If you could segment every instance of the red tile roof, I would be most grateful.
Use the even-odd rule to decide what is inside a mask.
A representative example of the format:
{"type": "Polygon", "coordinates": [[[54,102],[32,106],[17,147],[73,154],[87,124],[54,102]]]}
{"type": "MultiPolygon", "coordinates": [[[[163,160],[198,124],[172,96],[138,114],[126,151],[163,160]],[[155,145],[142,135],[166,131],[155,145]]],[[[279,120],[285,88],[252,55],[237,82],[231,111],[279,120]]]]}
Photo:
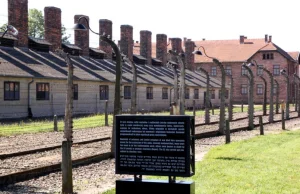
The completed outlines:
{"type": "MultiPolygon", "coordinates": [[[[207,55],[211,57],[217,58],[220,62],[242,62],[247,60],[257,52],[260,51],[277,51],[285,57],[290,60],[295,60],[295,57],[290,55],[282,49],[272,42],[265,42],[265,39],[249,39],[245,38],[243,44],[241,44],[239,39],[231,40],[208,40],[194,41],[196,46],[198,46],[194,48],[196,49],[200,46],[204,47],[207,55]]],[[[199,63],[212,62],[212,60],[204,55],[200,56],[196,54],[195,59],[195,63],[199,63]]],[[[139,55],[140,55],[140,47],[139,43],[134,43],[133,53],[139,55]]],[[[152,45],[152,58],[156,58],[156,44],[155,41],[152,45]]],[[[169,45],[167,49],[171,49],[171,45],[169,45]]],[[[201,52],[204,54],[202,48],[200,48],[201,52]]]]}
{"type": "Polygon", "coordinates": [[[298,60],[299,56],[300,53],[297,51],[293,52],[288,52],[288,53],[294,60],[298,60]]]}

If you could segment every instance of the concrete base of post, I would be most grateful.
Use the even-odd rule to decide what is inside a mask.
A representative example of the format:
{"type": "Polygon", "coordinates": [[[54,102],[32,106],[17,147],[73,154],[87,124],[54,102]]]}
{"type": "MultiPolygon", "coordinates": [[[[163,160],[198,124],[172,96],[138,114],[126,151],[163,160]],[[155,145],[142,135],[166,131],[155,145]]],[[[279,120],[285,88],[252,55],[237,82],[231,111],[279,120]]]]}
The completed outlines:
{"type": "Polygon", "coordinates": [[[259,121],[260,131],[260,135],[264,135],[264,130],[263,123],[262,116],[259,116],[259,121]]]}
{"type": "Polygon", "coordinates": [[[226,144],[230,143],[231,139],[230,141],[230,125],[229,120],[226,120],[226,129],[225,133],[226,137],[226,144]]]}
{"type": "Polygon", "coordinates": [[[243,110],[243,103],[242,101],[241,108],[241,112],[245,112],[243,110]]]}
{"type": "Polygon", "coordinates": [[[106,99],[105,106],[105,126],[108,126],[108,102],[106,99]]]}
{"type": "Polygon", "coordinates": [[[54,115],[54,131],[57,132],[58,130],[57,116],[58,115],[54,115]]]}
{"type": "Polygon", "coordinates": [[[72,194],[73,192],[73,188],[72,169],[72,163],[71,150],[72,142],[70,141],[63,141],[62,144],[62,162],[61,166],[62,170],[62,193],[65,194],[72,194]]]}
{"type": "Polygon", "coordinates": [[[285,121],[284,114],[284,110],[282,110],[282,129],[285,130],[285,121]]]}

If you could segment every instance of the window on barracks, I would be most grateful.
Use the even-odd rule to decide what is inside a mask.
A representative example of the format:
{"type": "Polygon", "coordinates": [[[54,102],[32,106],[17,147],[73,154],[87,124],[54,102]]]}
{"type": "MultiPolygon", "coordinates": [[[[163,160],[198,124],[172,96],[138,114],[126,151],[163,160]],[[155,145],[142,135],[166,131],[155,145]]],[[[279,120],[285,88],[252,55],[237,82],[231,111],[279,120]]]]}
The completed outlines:
{"type": "Polygon", "coordinates": [[[124,86],[124,99],[131,99],[131,86],[124,86]]]}
{"type": "Polygon", "coordinates": [[[280,65],[273,65],[273,75],[275,76],[279,76],[280,74],[280,65]]]}
{"type": "Polygon", "coordinates": [[[211,67],[211,76],[217,76],[217,67],[211,67]]]}
{"type": "Polygon", "coordinates": [[[37,83],[36,86],[36,99],[39,100],[49,100],[49,83],[37,83]]]}
{"type": "Polygon", "coordinates": [[[147,87],[146,90],[146,99],[153,99],[153,87],[147,87]]]}
{"type": "Polygon", "coordinates": [[[199,99],[199,89],[194,89],[194,99],[199,99]]]}
{"type": "Polygon", "coordinates": [[[257,84],[257,95],[262,95],[263,93],[263,85],[261,84],[257,84]]]}
{"type": "Polygon", "coordinates": [[[262,70],[263,65],[258,65],[257,72],[258,77],[259,75],[263,75],[263,68],[262,70]]]}
{"type": "Polygon", "coordinates": [[[242,84],[241,87],[241,94],[244,95],[248,94],[248,85],[246,84],[242,84]]]}
{"type": "Polygon", "coordinates": [[[231,66],[227,65],[226,64],[225,71],[226,75],[232,75],[232,71],[231,66]]]}
{"type": "Polygon", "coordinates": [[[246,68],[242,66],[241,69],[242,67],[241,71],[241,75],[247,75],[248,73],[247,69],[246,68]]]}
{"type": "Polygon", "coordinates": [[[108,85],[100,85],[100,100],[108,100],[109,98],[109,89],[108,85]]]}
{"type": "Polygon", "coordinates": [[[162,99],[168,99],[168,88],[162,88],[162,99]]]}
{"type": "Polygon", "coordinates": [[[185,91],[185,99],[189,99],[190,97],[189,92],[190,92],[189,88],[186,88],[185,91]]]}
{"type": "Polygon", "coordinates": [[[74,84],[73,87],[73,98],[74,100],[78,100],[78,84],[74,84]]]}
{"type": "Polygon", "coordinates": [[[210,97],[211,99],[215,99],[215,90],[210,90],[210,97]]]}
{"type": "Polygon", "coordinates": [[[274,54],[272,53],[263,53],[262,57],[263,55],[263,60],[273,60],[274,58],[274,54]]]}
{"type": "Polygon", "coordinates": [[[20,98],[20,86],[19,82],[4,82],[4,100],[10,101],[11,100],[19,100],[20,98]]]}

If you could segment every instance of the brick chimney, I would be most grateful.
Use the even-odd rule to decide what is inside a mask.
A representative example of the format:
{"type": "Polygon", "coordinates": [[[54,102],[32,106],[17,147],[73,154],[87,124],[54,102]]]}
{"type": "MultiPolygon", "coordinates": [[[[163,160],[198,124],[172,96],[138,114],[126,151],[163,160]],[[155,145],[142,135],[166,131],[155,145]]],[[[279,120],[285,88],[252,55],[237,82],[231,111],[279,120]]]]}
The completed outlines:
{"type": "Polygon", "coordinates": [[[147,60],[147,64],[150,65],[152,64],[152,52],[151,37],[152,33],[150,31],[144,30],[142,31],[140,31],[140,55],[146,58],[147,60]]]}
{"type": "Polygon", "coordinates": [[[269,35],[269,42],[272,42],[272,37],[273,36],[269,35]]]}
{"type": "Polygon", "coordinates": [[[120,33],[121,40],[120,41],[120,49],[121,53],[123,53],[131,60],[133,60],[133,27],[129,25],[121,25],[120,30],[121,30],[120,33]]]}
{"type": "Polygon", "coordinates": [[[240,44],[244,44],[244,38],[245,40],[244,36],[245,35],[240,35],[240,44]]]}
{"type": "Polygon", "coordinates": [[[168,53],[167,48],[167,35],[163,34],[157,34],[156,37],[156,58],[162,61],[162,65],[166,65],[167,61],[167,51],[168,53]]]}
{"type": "Polygon", "coordinates": [[[194,51],[195,47],[195,43],[189,39],[185,42],[185,52],[187,67],[190,70],[194,70],[194,54],[191,53],[194,51]]]}
{"type": "Polygon", "coordinates": [[[182,42],[181,38],[171,38],[171,42],[172,50],[178,53],[182,52],[182,42]]]}
{"type": "Polygon", "coordinates": [[[185,36],[183,39],[183,47],[184,47],[187,40],[187,38],[185,36]]]}
{"type": "MultiPolygon", "coordinates": [[[[181,38],[172,38],[170,39],[171,43],[171,49],[177,53],[179,53],[183,51],[182,46],[182,42],[181,38]]],[[[172,61],[176,61],[177,63],[177,57],[176,57],[172,55],[170,55],[170,57],[172,61]]]]}
{"type": "MultiPolygon", "coordinates": [[[[82,55],[87,56],[89,56],[89,30],[84,31],[82,30],[75,30],[74,34],[75,36],[75,45],[79,46],[82,50],[82,55]]],[[[78,23],[78,19],[82,16],[84,16],[89,22],[89,17],[84,15],[75,15],[74,18],[74,23],[78,23]]],[[[88,27],[88,23],[85,19],[81,19],[79,22],[79,23],[84,25],[87,29],[88,27]]]]}
{"type": "Polygon", "coordinates": [[[61,10],[60,8],[52,7],[45,7],[44,10],[44,16],[45,24],[44,22],[45,35],[45,39],[51,43],[53,45],[49,47],[51,51],[54,51],[61,48],[62,39],[61,30],[62,25],[61,22],[61,10]]]}
{"type": "MultiPolygon", "coordinates": [[[[111,39],[112,37],[112,21],[105,19],[100,19],[99,22],[99,31],[100,35],[103,35],[105,32],[105,35],[110,35],[111,39]]],[[[99,40],[100,49],[104,51],[105,52],[106,52],[108,58],[111,59],[112,57],[112,50],[111,46],[107,43],[103,41],[99,40]]]]}
{"type": "Polygon", "coordinates": [[[12,25],[19,31],[18,38],[17,36],[18,40],[16,46],[23,47],[28,47],[28,0],[8,0],[8,24],[12,25]]]}
{"type": "Polygon", "coordinates": [[[269,42],[268,41],[268,34],[265,34],[265,43],[269,42]]]}

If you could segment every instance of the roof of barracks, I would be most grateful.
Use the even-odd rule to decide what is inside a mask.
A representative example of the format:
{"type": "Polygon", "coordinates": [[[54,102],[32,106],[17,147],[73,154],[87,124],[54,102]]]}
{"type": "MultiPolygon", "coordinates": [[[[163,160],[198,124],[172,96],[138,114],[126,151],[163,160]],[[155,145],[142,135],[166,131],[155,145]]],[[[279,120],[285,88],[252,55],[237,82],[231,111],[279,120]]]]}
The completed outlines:
{"type": "MultiPolygon", "coordinates": [[[[0,46],[0,76],[11,77],[36,78],[53,79],[67,79],[68,68],[65,60],[55,53],[51,52],[41,52],[26,48],[8,47],[0,46]]],[[[115,61],[107,59],[97,59],[92,57],[82,56],[71,56],[74,67],[74,80],[96,81],[109,82],[115,82],[115,61]]],[[[137,64],[137,79],[139,84],[147,84],[166,85],[173,86],[173,70],[163,66],[157,66],[141,64],[137,64]]],[[[188,86],[205,87],[206,83],[206,80],[203,74],[186,70],[186,83],[188,86]]],[[[131,83],[133,78],[131,66],[123,61],[122,74],[122,79],[123,83],[131,83]]],[[[211,78],[210,83],[211,87],[220,87],[220,83],[217,79],[211,78]]],[[[92,50],[96,50],[98,49],[90,48],[92,50]]]]}

